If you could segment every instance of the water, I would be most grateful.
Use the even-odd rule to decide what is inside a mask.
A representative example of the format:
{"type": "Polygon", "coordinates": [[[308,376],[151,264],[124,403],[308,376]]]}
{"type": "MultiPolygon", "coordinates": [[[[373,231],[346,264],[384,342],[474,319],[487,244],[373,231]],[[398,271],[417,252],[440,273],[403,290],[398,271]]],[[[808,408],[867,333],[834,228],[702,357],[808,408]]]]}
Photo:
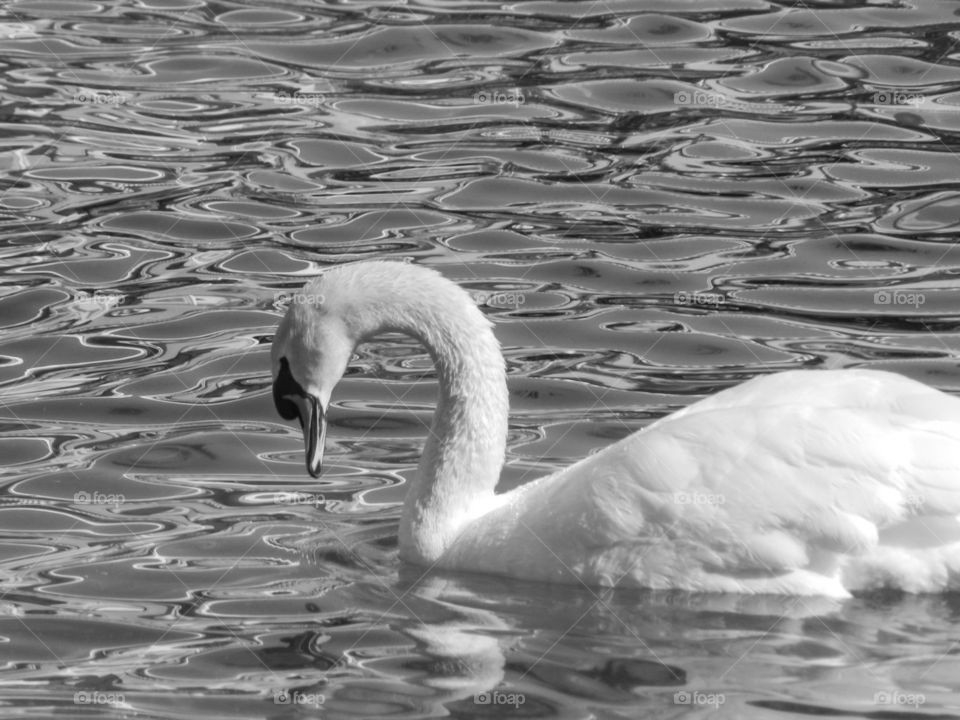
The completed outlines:
{"type": "Polygon", "coordinates": [[[959,390],[957,140],[960,123],[957,5],[946,2],[809,3],[805,8],[750,0],[470,3],[275,3],[259,7],[191,0],[94,1],[26,0],[0,9],[0,234],[0,447],[5,467],[0,498],[0,710],[4,717],[633,717],[960,716],[960,603],[952,597],[863,597],[848,602],[600,591],[411,571],[396,561],[398,508],[432,409],[436,381],[424,350],[402,338],[363,346],[334,399],[323,479],[305,476],[300,432],[276,416],[269,396],[268,345],[288,295],[328,264],[367,258],[406,258],[438,268],[470,289],[494,323],[509,364],[512,415],[505,489],[583,456],[700,397],[760,373],[796,368],[867,366],[895,370],[949,391],[959,390]]]}

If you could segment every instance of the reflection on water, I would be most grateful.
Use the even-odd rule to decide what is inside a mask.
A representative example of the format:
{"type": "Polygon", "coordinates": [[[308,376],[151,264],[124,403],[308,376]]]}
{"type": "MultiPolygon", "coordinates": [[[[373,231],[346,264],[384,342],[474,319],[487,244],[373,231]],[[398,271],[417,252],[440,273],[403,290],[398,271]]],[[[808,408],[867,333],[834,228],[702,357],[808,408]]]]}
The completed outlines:
{"type": "Polygon", "coordinates": [[[557,589],[480,577],[420,576],[396,562],[397,503],[418,456],[436,387],[428,356],[415,342],[393,338],[361,348],[331,410],[327,473],[316,483],[305,476],[298,430],[275,417],[268,393],[268,343],[290,293],[325,265],[369,257],[405,258],[437,267],[468,289],[495,324],[509,365],[512,415],[505,489],[560,467],[697,398],[759,373],[798,367],[885,366],[950,391],[956,388],[960,197],[954,187],[960,107],[956,6],[948,2],[782,5],[750,0],[471,3],[211,4],[190,0],[149,0],[133,5],[77,0],[22,0],[1,8],[0,165],[0,450],[5,470],[0,497],[0,685],[5,717],[141,713],[143,717],[401,716],[610,718],[708,714],[739,718],[805,714],[960,716],[955,598],[867,597],[847,602],[557,589]]]}

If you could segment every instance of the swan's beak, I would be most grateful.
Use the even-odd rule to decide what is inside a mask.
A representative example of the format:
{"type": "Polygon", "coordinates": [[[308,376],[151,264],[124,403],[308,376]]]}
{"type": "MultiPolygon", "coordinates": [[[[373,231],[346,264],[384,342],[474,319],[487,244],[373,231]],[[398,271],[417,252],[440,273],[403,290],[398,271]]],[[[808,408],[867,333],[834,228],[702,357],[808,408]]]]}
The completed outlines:
{"type": "Polygon", "coordinates": [[[308,426],[304,428],[306,447],[306,464],[308,472],[313,478],[318,478],[321,473],[327,423],[325,409],[317,398],[310,398],[312,402],[312,410],[308,426]]]}
{"type": "Polygon", "coordinates": [[[283,396],[296,405],[301,426],[303,430],[306,449],[306,467],[310,475],[315,478],[319,477],[321,472],[327,422],[325,410],[317,397],[310,395],[295,394],[283,396]]]}

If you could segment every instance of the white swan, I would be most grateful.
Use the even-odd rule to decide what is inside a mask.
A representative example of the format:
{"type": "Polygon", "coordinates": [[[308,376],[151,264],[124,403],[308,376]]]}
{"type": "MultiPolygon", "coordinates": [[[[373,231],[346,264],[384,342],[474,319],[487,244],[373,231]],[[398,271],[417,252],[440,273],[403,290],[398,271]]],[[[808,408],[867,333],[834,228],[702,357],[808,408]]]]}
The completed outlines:
{"type": "Polygon", "coordinates": [[[328,269],[296,296],[280,324],[272,346],[273,393],[278,412],[286,419],[299,418],[305,434],[308,472],[319,476],[330,397],[359,342],[387,330],[416,336],[430,350],[439,378],[438,406],[416,476],[407,492],[399,536],[401,560],[419,565],[496,574],[530,580],[702,591],[848,596],[851,590],[893,586],[913,593],[960,589],[960,400],[897,374],[871,370],[791,371],[758,377],[698,402],[558,472],[499,495],[494,492],[504,460],[508,417],[508,396],[503,358],[490,325],[467,292],[431,269],[399,262],[361,262],[328,269]]]}

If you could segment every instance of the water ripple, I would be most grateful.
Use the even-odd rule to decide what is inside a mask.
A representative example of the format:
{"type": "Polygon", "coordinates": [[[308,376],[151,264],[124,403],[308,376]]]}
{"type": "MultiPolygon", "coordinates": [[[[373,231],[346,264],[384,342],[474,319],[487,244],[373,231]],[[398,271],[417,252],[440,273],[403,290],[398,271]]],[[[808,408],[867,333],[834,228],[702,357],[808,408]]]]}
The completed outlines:
{"type": "Polygon", "coordinates": [[[959,610],[951,598],[862,598],[849,602],[551,590],[514,581],[411,574],[396,558],[399,504],[417,462],[438,387],[429,355],[412,340],[389,335],[360,348],[331,406],[326,474],[316,482],[304,474],[300,430],[276,418],[269,393],[268,344],[291,295],[321,268],[348,260],[391,257],[429,264],[463,285],[494,324],[507,361],[512,413],[502,488],[514,487],[569,463],[704,395],[762,373],[800,367],[887,367],[950,391],[960,391],[956,171],[959,84],[955,6],[945,1],[792,7],[755,0],[558,1],[310,4],[286,0],[266,6],[167,0],[127,5],[79,0],[19,0],[0,11],[5,70],[0,92],[0,375],[0,444],[6,473],[0,487],[0,679],[9,716],[74,716],[91,708],[159,717],[259,717],[297,707],[335,717],[426,716],[622,717],[714,709],[738,717],[766,717],[768,711],[870,715],[923,712],[960,717],[953,644],[959,610]]]}

